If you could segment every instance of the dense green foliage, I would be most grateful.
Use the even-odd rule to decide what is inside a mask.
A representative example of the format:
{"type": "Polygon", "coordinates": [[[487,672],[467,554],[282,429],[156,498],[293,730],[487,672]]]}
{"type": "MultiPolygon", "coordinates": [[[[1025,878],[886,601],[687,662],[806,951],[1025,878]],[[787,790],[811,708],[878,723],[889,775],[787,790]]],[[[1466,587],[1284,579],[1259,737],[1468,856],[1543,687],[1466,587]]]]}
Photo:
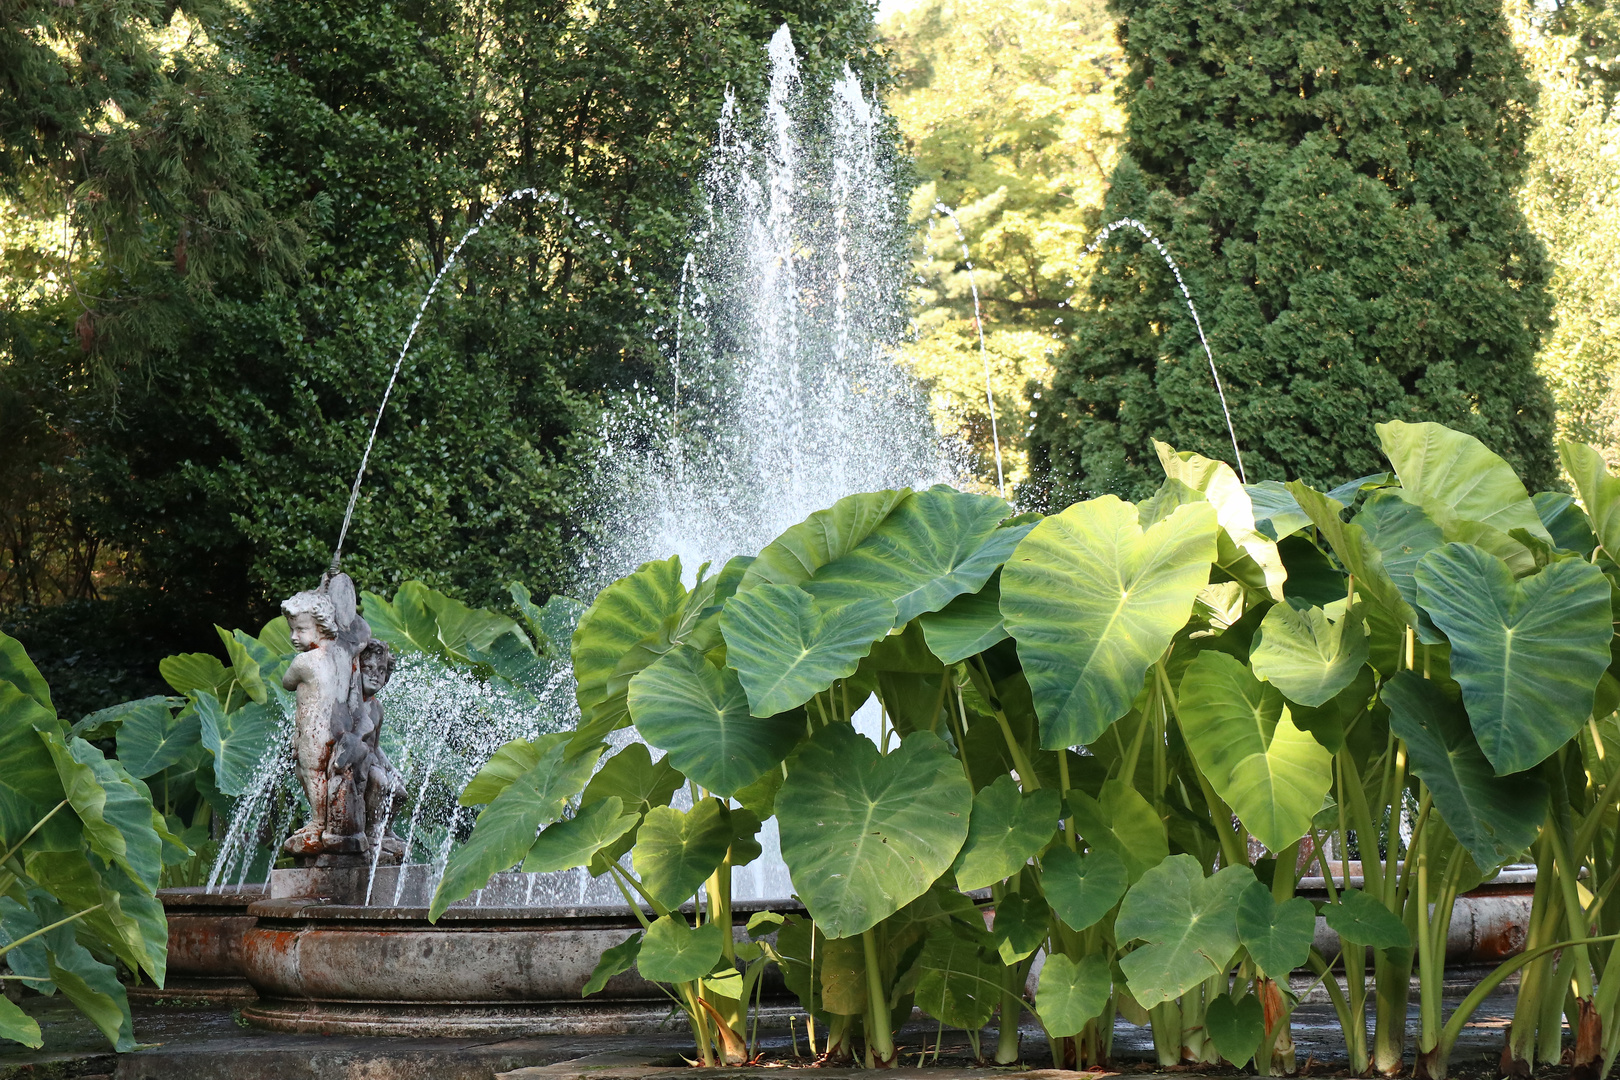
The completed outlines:
{"type": "MultiPolygon", "coordinates": [[[[1131,70],[1120,92],[1128,111],[1125,151],[1111,178],[1103,219],[1136,217],[1162,238],[1181,264],[1221,371],[1249,481],[1297,477],[1316,484],[1378,468],[1369,419],[1437,420],[1478,436],[1506,457],[1537,488],[1553,481],[1552,401],[1532,362],[1549,320],[1547,259],[1515,202],[1534,97],[1498,4],[1484,0],[1438,0],[1409,7],[1273,2],[1240,6],[1187,5],[1163,0],[1118,0],[1112,7],[1131,70]]],[[[1080,325],[1038,400],[1029,497],[1061,506],[1082,495],[1114,492],[1139,497],[1152,491],[1150,437],[1230,461],[1232,448],[1199,339],[1171,275],[1141,239],[1124,233],[1110,242],[1076,307],[1080,325]]]]}
{"type": "MultiPolygon", "coordinates": [[[[174,819],[155,809],[149,785],[141,779],[163,769],[161,739],[147,739],[137,765],[110,758],[57,715],[47,682],[17,640],[0,633],[0,754],[6,765],[0,788],[0,956],[6,978],[42,994],[61,994],[71,1001],[120,1052],[135,1048],[135,1039],[123,977],[165,984],[168,937],[166,916],[155,893],[166,870],[193,857],[174,819]]],[[[0,1038],[39,1048],[43,1042],[39,1024],[8,996],[0,998],[0,1038]]],[[[159,698],[132,727],[161,728],[170,713],[159,698]]]]}
{"type": "Polygon", "coordinates": [[[1151,1027],[1160,1065],[1249,1063],[1272,1076],[1295,1073],[1288,973],[1307,966],[1329,988],[1354,1075],[1399,1075],[1408,1041],[1408,995],[1417,972],[1417,1076],[1439,1080],[1472,1010],[1512,972],[1525,972],[1509,1048],[1522,1070],[1560,1058],[1567,991],[1578,1075],[1605,1075],[1620,1050],[1620,980],[1605,976],[1620,923],[1604,903],[1619,880],[1620,689],[1614,659],[1620,481],[1581,443],[1561,448],[1587,509],[1560,493],[1529,494],[1510,466],[1473,437],[1436,424],[1392,421],[1375,433],[1390,469],[1323,493],[1299,481],[1244,484],[1226,464],[1157,443],[1162,485],[1136,505],[1106,494],[1043,517],[948,487],[853,494],[687,589],[678,559],[649,563],[602,591],[571,637],[582,723],[577,732],[507,743],[461,796],[482,809],[468,843],[454,852],[429,914],[436,917],[504,869],[579,866],[611,876],[645,928],[605,954],[585,994],[629,968],[671,987],[709,1064],[750,1059],[749,995],[772,962],[810,1014],[813,1051],[893,1063],[893,1027],[918,1007],[973,1039],[1000,1012],[995,1061],[1019,1061],[1018,1020],[1031,1008],[1061,1068],[1105,1065],[1117,1015],[1151,1027]],[[1442,1011],[1442,969],[1455,897],[1527,855],[1538,866],[1527,950],[1497,968],[1448,1018],[1442,1011]],[[810,916],[757,913],[733,942],[732,871],[760,857],[757,830],[774,815],[794,892],[810,916]],[[1294,894],[1302,875],[1326,879],[1319,911],[1344,945],[1336,956],[1315,948],[1316,910],[1294,894]],[[633,742],[594,770],[612,728],[631,725],[664,759],[633,742]],[[874,698],[881,709],[875,739],[861,730],[855,713],[874,698]],[[1032,1002],[1024,992],[1037,956],[1045,956],[1032,1002]],[[692,809],[669,805],[685,779],[692,809]]]}
{"type": "Polygon", "coordinates": [[[871,12],[847,0],[681,7],[653,0],[608,5],[315,2],[187,10],[165,27],[166,7],[144,6],[123,36],[98,39],[84,8],[29,5],[0,29],[6,48],[31,49],[32,78],[8,89],[0,158],[5,162],[7,319],[0,347],[0,407],[6,411],[7,466],[23,460],[29,482],[2,494],[4,606],[101,595],[120,582],[184,599],[175,644],[194,649],[212,623],[258,624],[276,599],[311,582],[328,560],[371,418],[416,305],[462,231],[501,193],[533,185],[564,197],[574,221],[530,200],[507,208],[468,246],[429,314],[385,419],[345,554],[358,581],[389,588],[412,576],[489,603],[519,574],[547,593],[564,583],[593,524],[581,493],[601,409],[635,383],[660,385],[669,375],[654,329],[663,322],[686,243],[694,182],[729,82],[746,98],[757,89],[769,34],[789,22],[811,79],[870,60],[871,12]],[[131,196],[135,217],[108,219],[100,190],[131,196]],[[110,90],[101,81],[115,51],[135,73],[110,90]],[[57,132],[49,118],[66,109],[89,135],[57,132]],[[125,120],[107,121],[98,103],[111,96],[125,120]],[[236,218],[218,224],[184,199],[236,218]],[[65,41],[67,58],[33,47],[65,41]]]}

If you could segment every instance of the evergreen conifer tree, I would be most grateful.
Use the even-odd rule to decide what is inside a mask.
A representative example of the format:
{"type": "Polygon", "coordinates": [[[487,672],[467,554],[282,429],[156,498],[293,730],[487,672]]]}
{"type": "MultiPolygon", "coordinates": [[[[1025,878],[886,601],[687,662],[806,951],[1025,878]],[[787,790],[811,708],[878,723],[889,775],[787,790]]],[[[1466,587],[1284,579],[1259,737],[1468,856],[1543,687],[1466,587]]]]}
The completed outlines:
{"type": "MultiPolygon", "coordinates": [[[[1129,112],[1126,152],[1113,172],[1104,221],[1133,216],[1162,238],[1183,269],[1220,371],[1249,481],[1298,477],[1319,485],[1383,469],[1372,424],[1387,419],[1439,421],[1477,436],[1508,459],[1534,489],[1554,483],[1551,398],[1533,363],[1550,311],[1548,260],[1515,201],[1535,90],[1516,53],[1498,0],[1417,0],[1405,4],[1253,0],[1239,4],[1111,0],[1131,69],[1121,93],[1129,112]]],[[[1207,360],[1176,283],[1157,253],[1132,232],[1119,232],[1105,244],[1077,306],[1079,325],[1032,409],[1030,501],[1058,506],[1108,491],[1140,497],[1160,481],[1151,439],[1232,461],[1233,449],[1207,360]]]]}

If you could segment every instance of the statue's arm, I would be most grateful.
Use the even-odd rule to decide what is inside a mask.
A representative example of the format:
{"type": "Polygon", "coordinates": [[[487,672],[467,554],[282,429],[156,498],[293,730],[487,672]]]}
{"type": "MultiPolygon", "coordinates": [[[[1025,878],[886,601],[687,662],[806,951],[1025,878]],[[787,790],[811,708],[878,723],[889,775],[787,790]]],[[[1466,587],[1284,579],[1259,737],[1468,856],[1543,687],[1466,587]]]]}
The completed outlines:
{"type": "Polygon", "coordinates": [[[298,690],[302,685],[312,681],[313,671],[307,657],[311,654],[305,653],[296,657],[289,665],[282,677],[282,685],[285,690],[291,691],[298,690]]]}

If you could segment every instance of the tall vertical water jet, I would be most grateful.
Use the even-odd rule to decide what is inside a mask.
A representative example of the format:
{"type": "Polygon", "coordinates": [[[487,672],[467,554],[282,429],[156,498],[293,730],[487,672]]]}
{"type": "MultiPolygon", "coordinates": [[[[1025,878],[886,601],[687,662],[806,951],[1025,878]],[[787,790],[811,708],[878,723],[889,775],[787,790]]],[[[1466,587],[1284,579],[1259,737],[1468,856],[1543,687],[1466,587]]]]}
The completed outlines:
{"type": "Polygon", "coordinates": [[[806,86],[786,25],[769,42],[770,73],[759,115],[749,118],[738,95],[728,92],[703,187],[703,228],[695,235],[687,293],[701,301],[682,309],[679,404],[665,404],[648,388],[634,406],[604,416],[606,443],[595,486],[598,518],[608,524],[579,590],[587,593],[648,559],[679,554],[688,570],[760,548],[784,529],[851,492],[953,480],[957,476],[914,381],[895,364],[893,349],[904,331],[905,230],[879,105],[848,68],[827,88],[806,86]]]}

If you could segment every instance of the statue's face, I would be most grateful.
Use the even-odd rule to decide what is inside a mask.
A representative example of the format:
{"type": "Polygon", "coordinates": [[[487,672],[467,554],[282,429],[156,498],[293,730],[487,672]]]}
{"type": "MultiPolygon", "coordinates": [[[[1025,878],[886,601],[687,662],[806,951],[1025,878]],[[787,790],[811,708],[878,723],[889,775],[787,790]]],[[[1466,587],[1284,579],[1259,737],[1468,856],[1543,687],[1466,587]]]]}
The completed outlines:
{"type": "Polygon", "coordinates": [[[310,650],[319,646],[326,638],[315,618],[312,614],[302,613],[289,617],[289,634],[295,649],[301,652],[310,650]]]}
{"type": "Polygon", "coordinates": [[[361,664],[362,689],[367,698],[374,696],[388,682],[388,672],[386,664],[369,660],[361,664]]]}

